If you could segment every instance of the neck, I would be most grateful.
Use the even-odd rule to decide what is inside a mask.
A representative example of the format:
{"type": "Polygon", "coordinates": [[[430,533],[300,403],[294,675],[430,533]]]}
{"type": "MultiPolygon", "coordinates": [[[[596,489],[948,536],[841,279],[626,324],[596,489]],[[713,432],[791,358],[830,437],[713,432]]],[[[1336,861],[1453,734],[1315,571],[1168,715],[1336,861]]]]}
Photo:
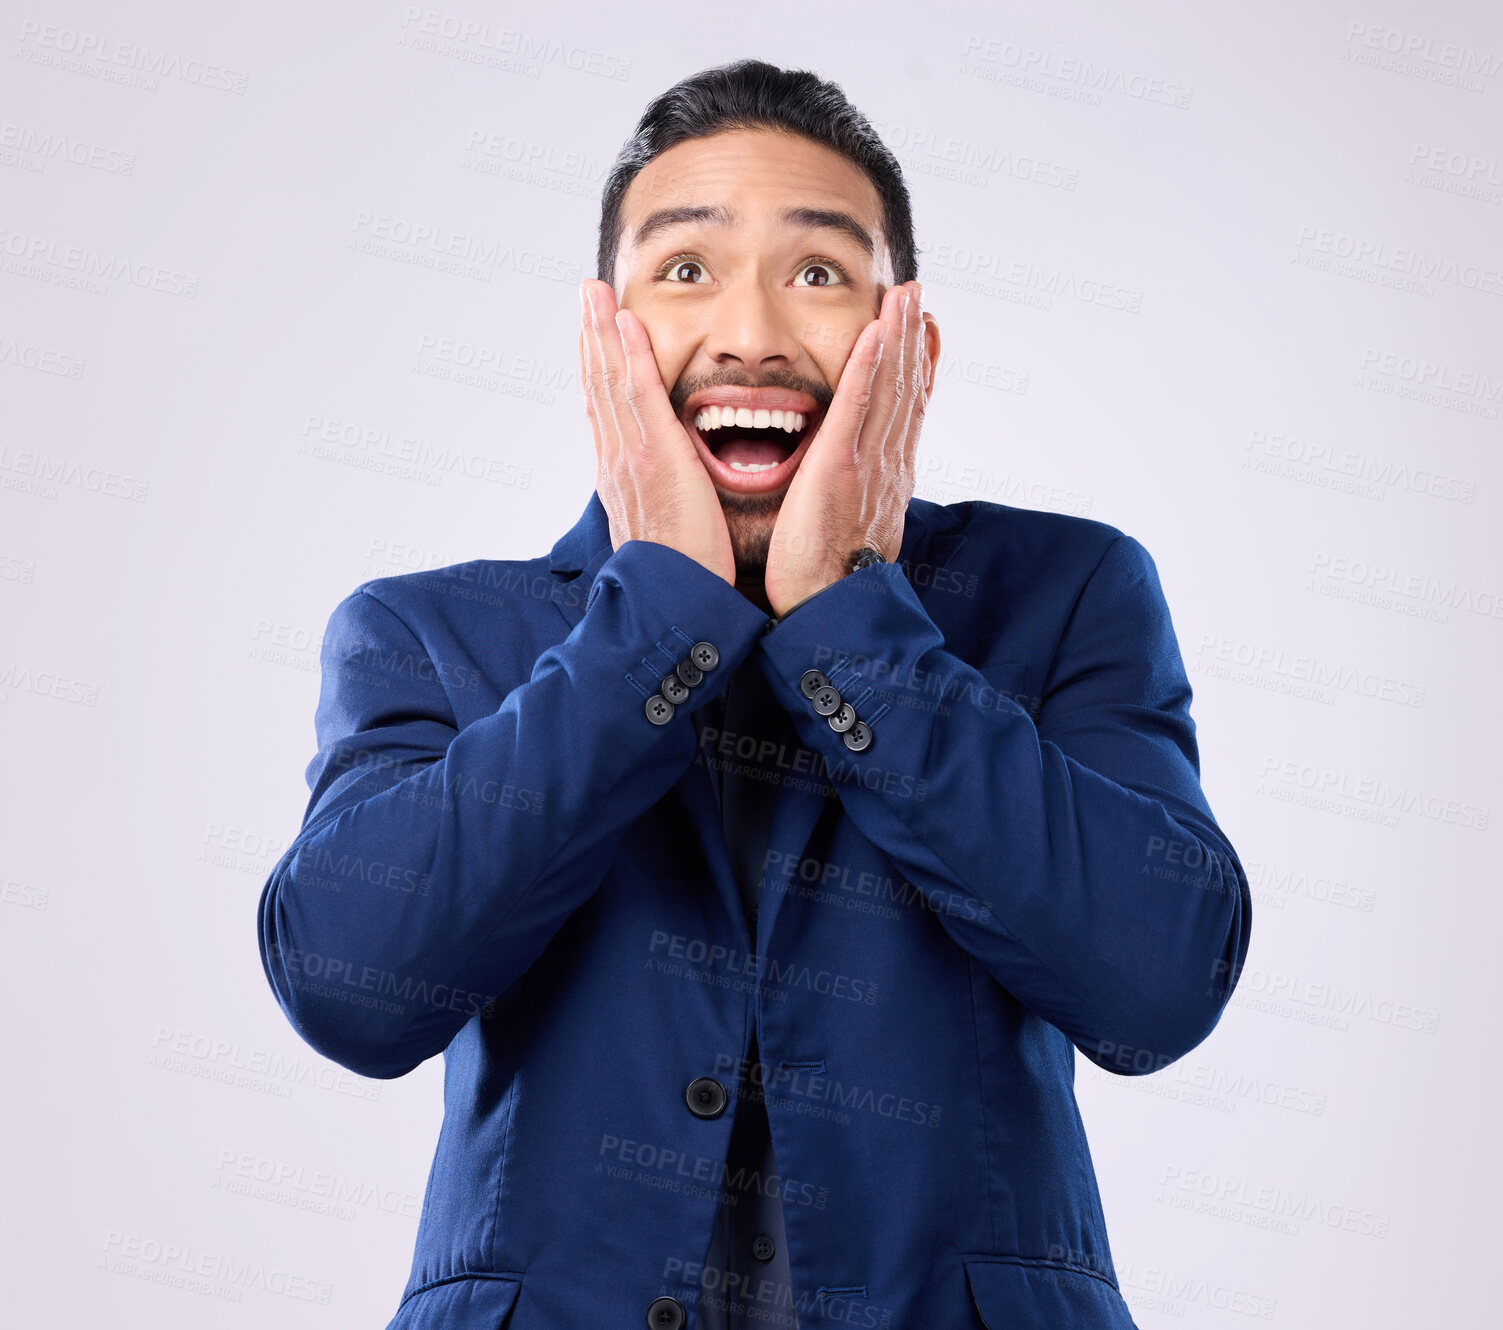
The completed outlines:
{"type": "Polygon", "coordinates": [[[769,615],[773,613],[765,593],[764,582],[760,579],[744,579],[738,578],[735,587],[753,603],[769,615]]]}

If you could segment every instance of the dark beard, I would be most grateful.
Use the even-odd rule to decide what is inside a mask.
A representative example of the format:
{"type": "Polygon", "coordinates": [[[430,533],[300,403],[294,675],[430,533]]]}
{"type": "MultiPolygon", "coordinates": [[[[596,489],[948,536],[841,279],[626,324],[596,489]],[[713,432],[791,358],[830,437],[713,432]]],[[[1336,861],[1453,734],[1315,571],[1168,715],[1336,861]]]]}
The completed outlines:
{"type": "Polygon", "coordinates": [[[780,494],[720,496],[733,546],[738,581],[763,581],[773,526],[784,495],[780,494]]]}

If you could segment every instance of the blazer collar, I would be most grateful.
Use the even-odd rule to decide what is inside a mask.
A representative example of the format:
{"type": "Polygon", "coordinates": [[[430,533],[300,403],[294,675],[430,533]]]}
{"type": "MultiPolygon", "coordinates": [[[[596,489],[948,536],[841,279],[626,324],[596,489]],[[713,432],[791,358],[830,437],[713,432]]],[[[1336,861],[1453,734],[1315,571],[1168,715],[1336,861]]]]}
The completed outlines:
{"type": "MultiPolygon", "coordinates": [[[[555,598],[555,603],[571,626],[578,623],[598,571],[614,551],[609,529],[609,520],[597,491],[593,490],[581,516],[551,549],[549,571],[568,578],[578,573],[584,582],[577,595],[555,598]]],[[[909,564],[928,562],[942,564],[957,551],[966,538],[956,530],[960,519],[952,508],[913,496],[907,505],[900,559],[909,564]]]]}

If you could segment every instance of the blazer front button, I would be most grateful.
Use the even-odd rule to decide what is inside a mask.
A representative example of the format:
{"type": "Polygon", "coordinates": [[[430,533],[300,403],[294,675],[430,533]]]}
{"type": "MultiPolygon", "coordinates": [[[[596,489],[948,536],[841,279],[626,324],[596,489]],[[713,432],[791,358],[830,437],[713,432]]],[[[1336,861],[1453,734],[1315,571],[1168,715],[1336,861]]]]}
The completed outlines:
{"type": "Polygon", "coordinates": [[[866,723],[858,720],[851,728],[843,733],[842,738],[846,747],[854,752],[863,751],[871,746],[873,739],[873,733],[866,723]]]}
{"type": "Polygon", "coordinates": [[[811,698],[812,706],[816,713],[828,717],[835,713],[844,704],[840,693],[833,687],[827,684],[815,692],[811,698]]]}
{"type": "Polygon", "coordinates": [[[806,698],[812,699],[817,692],[828,684],[829,680],[820,670],[811,668],[803,672],[800,678],[800,688],[806,698]]]}
{"type": "Polygon", "coordinates": [[[690,1082],[686,1089],[685,1096],[689,1108],[696,1116],[707,1119],[719,1116],[725,1109],[728,1099],[725,1089],[717,1080],[709,1077],[700,1077],[690,1082]]]}
{"type": "Polygon", "coordinates": [[[684,1307],[676,1298],[664,1296],[653,1300],[647,1309],[646,1324],[654,1330],[681,1330],[686,1320],[684,1307]]]}
{"type": "Polygon", "coordinates": [[[672,718],[677,708],[660,693],[652,696],[648,699],[645,708],[645,713],[648,719],[655,725],[666,725],[672,718]]]}
{"type": "Polygon", "coordinates": [[[757,1260],[764,1261],[770,1260],[775,1253],[775,1246],[771,1238],[765,1234],[759,1234],[752,1242],[752,1253],[757,1260]]]}
{"type": "Polygon", "coordinates": [[[827,717],[828,724],[835,732],[842,733],[850,730],[857,722],[857,714],[848,702],[843,701],[837,710],[827,717]]]}
{"type": "Polygon", "coordinates": [[[691,648],[690,659],[699,669],[706,671],[713,669],[718,663],[720,658],[717,648],[708,641],[700,641],[691,648]]]}
{"type": "Polygon", "coordinates": [[[660,686],[661,695],[672,703],[676,705],[687,699],[690,693],[688,685],[676,673],[664,676],[660,686]]]}

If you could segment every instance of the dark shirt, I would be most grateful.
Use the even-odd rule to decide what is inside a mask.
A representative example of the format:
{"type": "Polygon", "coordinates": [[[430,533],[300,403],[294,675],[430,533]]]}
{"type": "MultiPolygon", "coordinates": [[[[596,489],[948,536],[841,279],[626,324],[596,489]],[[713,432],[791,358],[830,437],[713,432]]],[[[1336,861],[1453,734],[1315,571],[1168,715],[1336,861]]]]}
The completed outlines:
{"type": "MultiPolygon", "coordinates": [[[[750,1070],[737,1098],[721,1208],[701,1282],[700,1312],[695,1325],[703,1330],[798,1330],[786,1245],[779,1179],[763,1097],[766,1078],[760,1065],[754,1029],[747,1061],[750,1070]]],[[[799,742],[792,722],[754,661],[743,664],[720,695],[700,709],[701,723],[727,736],[727,756],[721,756],[718,739],[704,742],[705,757],[720,794],[723,825],[755,950],[757,912],[765,852],[780,782],[777,752],[789,753],[799,742]],[[757,763],[757,752],[768,738],[778,745],[763,767],[757,763]],[[743,735],[756,738],[741,747],[752,750],[751,757],[737,757],[737,742],[743,735]]]]}

